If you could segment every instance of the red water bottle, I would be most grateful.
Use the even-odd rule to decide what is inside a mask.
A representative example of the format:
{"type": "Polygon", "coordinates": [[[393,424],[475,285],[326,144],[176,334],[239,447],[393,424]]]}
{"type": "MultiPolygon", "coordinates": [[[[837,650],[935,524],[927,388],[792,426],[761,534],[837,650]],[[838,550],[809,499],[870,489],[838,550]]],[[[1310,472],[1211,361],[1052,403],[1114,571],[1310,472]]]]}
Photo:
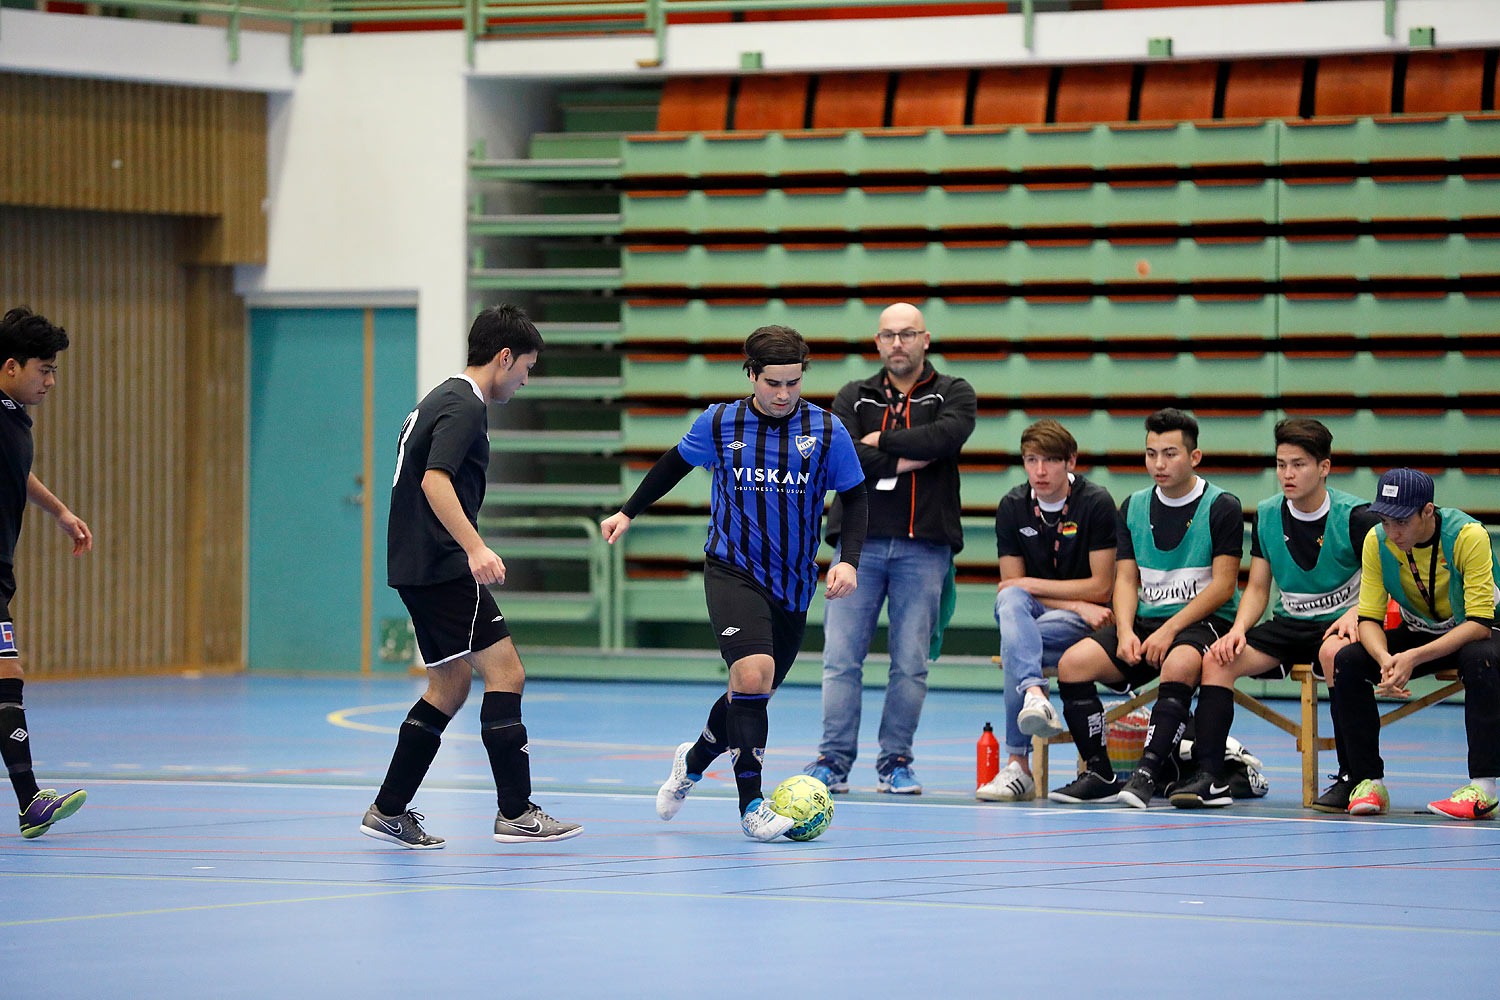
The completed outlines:
{"type": "Polygon", "coordinates": [[[1000,748],[990,722],[986,722],[976,748],[976,788],[985,785],[996,777],[1000,768],[1000,748]]]}

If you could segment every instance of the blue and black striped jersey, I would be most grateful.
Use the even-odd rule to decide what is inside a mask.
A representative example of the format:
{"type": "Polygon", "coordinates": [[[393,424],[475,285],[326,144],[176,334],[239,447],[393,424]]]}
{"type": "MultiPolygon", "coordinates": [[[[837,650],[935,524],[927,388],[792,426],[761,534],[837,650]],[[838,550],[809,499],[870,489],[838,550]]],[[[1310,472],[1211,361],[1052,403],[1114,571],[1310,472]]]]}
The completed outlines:
{"type": "Polygon", "coordinates": [[[776,419],[757,412],[750,398],[712,406],[699,416],[677,447],[684,460],[712,471],[710,522],[704,553],[747,572],[790,611],[806,611],[817,584],[816,552],[820,541],[823,507],[828,490],[843,491],[864,483],[865,476],[846,427],[828,411],[804,401],[788,416],[776,419]]]}

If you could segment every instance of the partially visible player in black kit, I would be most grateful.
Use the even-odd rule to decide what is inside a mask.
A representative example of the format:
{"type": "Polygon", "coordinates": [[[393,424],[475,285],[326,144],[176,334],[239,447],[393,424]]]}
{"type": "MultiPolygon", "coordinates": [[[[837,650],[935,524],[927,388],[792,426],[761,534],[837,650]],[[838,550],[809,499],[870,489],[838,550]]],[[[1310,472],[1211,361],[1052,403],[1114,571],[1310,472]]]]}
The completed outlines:
{"type": "Polygon", "coordinates": [[[428,687],[399,728],[397,744],[385,781],[360,826],[362,834],[410,849],[439,849],[446,841],[428,834],[409,805],[437,752],[444,729],[464,703],[471,689],[471,668],[481,675],[485,691],[480,713],[481,735],[496,783],[498,802],[493,838],[503,844],[560,841],[582,833],[581,825],[557,821],[531,802],[528,736],[520,715],[525,673],[506,623],[487,586],[505,583],[506,565],[478,534],[477,518],[485,493],[489,450],[487,404],[508,402],[526,381],[543,345],[539,332],[521,309],[503,304],[480,312],[469,331],[467,368],[432,390],[405,420],[399,435],[389,523],[388,580],[411,614],[419,649],[428,670],[428,687]]]}
{"type": "Polygon", "coordinates": [[[25,407],[39,405],[56,383],[57,357],[70,343],[64,330],[25,308],[14,308],[0,318],[0,752],[17,796],[21,834],[27,840],[42,836],[55,823],[75,813],[87,798],[82,789],[63,794],[37,786],[32,764],[30,734],[23,706],[23,673],[17,635],[9,604],[16,591],[14,555],[26,505],[29,501],[49,513],[71,540],[74,556],[91,551],[93,539],[89,528],[31,472],[34,451],[32,420],[25,407]]]}

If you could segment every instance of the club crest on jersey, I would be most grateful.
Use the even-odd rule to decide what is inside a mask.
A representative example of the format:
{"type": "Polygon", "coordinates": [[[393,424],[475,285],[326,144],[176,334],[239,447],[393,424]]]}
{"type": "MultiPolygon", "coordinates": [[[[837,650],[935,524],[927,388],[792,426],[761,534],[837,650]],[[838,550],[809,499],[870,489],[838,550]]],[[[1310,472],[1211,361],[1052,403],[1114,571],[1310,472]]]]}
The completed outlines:
{"type": "Polygon", "coordinates": [[[1066,521],[1058,525],[1058,533],[1060,537],[1070,538],[1076,536],[1078,529],[1076,522],[1066,521]]]}
{"type": "Polygon", "coordinates": [[[0,654],[12,653],[16,652],[13,628],[12,624],[8,622],[0,623],[0,654]]]}
{"type": "Polygon", "coordinates": [[[802,458],[806,458],[810,456],[816,443],[815,437],[810,436],[798,436],[793,440],[802,458]]]}

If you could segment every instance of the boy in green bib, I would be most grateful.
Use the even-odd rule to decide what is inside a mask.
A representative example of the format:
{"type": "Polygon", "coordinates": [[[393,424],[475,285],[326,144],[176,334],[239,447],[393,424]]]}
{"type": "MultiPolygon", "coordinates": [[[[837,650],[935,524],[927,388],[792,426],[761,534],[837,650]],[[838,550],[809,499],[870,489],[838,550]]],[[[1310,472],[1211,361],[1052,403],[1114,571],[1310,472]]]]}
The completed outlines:
{"type": "Polygon", "coordinates": [[[1170,407],[1154,413],[1146,419],[1145,465],[1156,486],[1135,493],[1120,505],[1113,609],[1116,620],[1069,648],[1059,661],[1059,686],[1066,724],[1087,767],[1077,780],[1050,793],[1050,800],[1067,803],[1120,801],[1138,808],[1147,808],[1186,724],[1192,693],[1199,680],[1204,652],[1230,629],[1237,604],[1237,578],[1243,550],[1243,514],[1239,499],[1202,479],[1193,471],[1201,460],[1196,419],[1170,407]],[[1104,744],[1104,711],[1095,683],[1122,691],[1141,686],[1159,674],[1161,681],[1141,762],[1129,781],[1122,784],[1113,772],[1104,744]]]}
{"type": "Polygon", "coordinates": [[[1200,770],[1173,789],[1170,802],[1178,808],[1224,807],[1232,802],[1225,767],[1225,749],[1234,714],[1233,687],[1238,677],[1284,678],[1296,663],[1315,663],[1325,680],[1331,678],[1335,653],[1357,639],[1357,608],[1361,550],[1366,534],[1379,520],[1366,501],[1326,486],[1331,464],[1332,434],[1324,424],[1312,418],[1287,418],[1275,425],[1275,465],[1282,492],[1259,503],[1253,524],[1249,578],[1232,629],[1213,644],[1205,658],[1196,714],[1193,756],[1200,770]],[[1256,624],[1268,606],[1273,579],[1280,592],[1269,620],[1256,624]]]}
{"type": "Polygon", "coordinates": [[[1387,812],[1389,800],[1379,748],[1380,723],[1375,694],[1407,698],[1409,679],[1455,668],[1465,685],[1465,714],[1470,782],[1427,808],[1433,813],[1459,820],[1493,819],[1496,813],[1496,777],[1500,775],[1500,630],[1495,629],[1499,567],[1487,530],[1478,522],[1458,509],[1435,507],[1433,478],[1418,470],[1400,467],[1382,474],[1371,510],[1381,519],[1362,544],[1358,640],[1336,654],[1331,704],[1340,760],[1340,777],[1323,799],[1344,794],[1350,815],[1369,815],[1387,812]],[[1389,632],[1382,627],[1388,599],[1395,599],[1401,623],[1389,632]]]}

